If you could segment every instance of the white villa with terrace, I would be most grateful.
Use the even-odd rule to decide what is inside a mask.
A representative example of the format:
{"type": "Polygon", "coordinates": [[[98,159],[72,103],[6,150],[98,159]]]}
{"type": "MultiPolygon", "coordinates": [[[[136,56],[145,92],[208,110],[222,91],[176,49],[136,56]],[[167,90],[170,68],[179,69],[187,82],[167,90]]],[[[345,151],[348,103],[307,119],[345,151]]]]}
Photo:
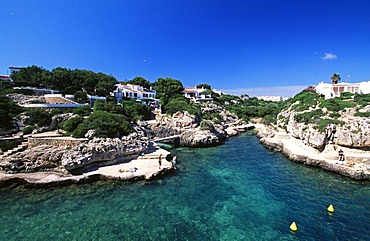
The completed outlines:
{"type": "Polygon", "coordinates": [[[147,89],[139,85],[131,84],[124,84],[126,85],[120,84],[115,84],[116,88],[113,92],[112,95],[118,100],[116,101],[120,101],[124,98],[134,98],[137,100],[149,99],[153,99],[154,100],[156,96],[156,91],[151,89],[147,89]]]}
{"type": "Polygon", "coordinates": [[[211,96],[211,94],[201,94],[208,89],[203,88],[191,87],[186,87],[183,91],[185,97],[190,99],[196,103],[204,102],[208,101],[212,102],[213,100],[213,98],[211,96]]]}
{"type": "Polygon", "coordinates": [[[347,83],[345,82],[334,84],[327,83],[321,82],[315,87],[316,92],[320,94],[325,96],[325,99],[329,99],[337,97],[339,97],[341,93],[348,92],[355,94],[369,94],[370,92],[370,81],[366,81],[368,82],[352,83],[347,83]]]}

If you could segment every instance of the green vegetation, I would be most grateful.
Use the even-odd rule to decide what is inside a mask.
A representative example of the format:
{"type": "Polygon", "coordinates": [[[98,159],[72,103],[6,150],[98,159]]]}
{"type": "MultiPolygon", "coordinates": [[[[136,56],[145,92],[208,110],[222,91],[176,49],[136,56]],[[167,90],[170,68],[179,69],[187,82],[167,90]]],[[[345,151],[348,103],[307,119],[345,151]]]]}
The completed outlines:
{"type": "Polygon", "coordinates": [[[29,125],[25,127],[22,131],[23,134],[31,134],[34,129],[36,129],[36,126],[32,125],[29,125]]]}
{"type": "Polygon", "coordinates": [[[200,106],[192,103],[191,102],[190,100],[182,96],[178,96],[180,97],[172,98],[170,99],[168,103],[164,106],[164,111],[168,114],[172,115],[172,114],[177,112],[178,111],[188,111],[190,115],[191,114],[197,115],[199,116],[201,112],[200,110],[200,106]]]}
{"type": "Polygon", "coordinates": [[[320,104],[320,108],[327,108],[327,110],[335,112],[341,111],[345,109],[346,108],[352,108],[356,106],[356,104],[352,102],[346,101],[344,101],[340,98],[336,97],[336,98],[326,100],[321,102],[320,104]]]}
{"type": "Polygon", "coordinates": [[[228,95],[224,96],[224,95],[219,99],[225,103],[225,107],[230,111],[236,114],[240,118],[246,121],[248,121],[252,118],[258,117],[263,119],[263,123],[267,124],[276,123],[277,114],[282,110],[285,105],[285,102],[275,102],[260,100],[256,98],[251,98],[244,100],[240,98],[234,98],[237,96],[232,96],[228,95]]]}
{"type": "Polygon", "coordinates": [[[357,112],[353,115],[360,117],[370,117],[370,112],[357,112]]]}
{"type": "Polygon", "coordinates": [[[214,126],[212,121],[206,120],[202,120],[200,124],[200,129],[203,130],[208,130],[212,131],[214,130],[214,126]]]}
{"type": "Polygon", "coordinates": [[[10,129],[12,126],[11,122],[15,116],[23,111],[24,110],[13,101],[8,97],[3,95],[0,95],[0,128],[6,129],[10,129]]]}
{"type": "Polygon", "coordinates": [[[295,115],[295,120],[302,123],[309,124],[309,123],[318,124],[320,120],[320,119],[324,114],[322,110],[321,109],[317,109],[312,111],[306,112],[305,112],[295,115]]]}
{"type": "Polygon", "coordinates": [[[124,100],[120,102],[123,104],[124,115],[135,122],[139,120],[149,120],[151,117],[151,110],[149,106],[136,101],[132,99],[128,100],[124,100]]]}
{"type": "Polygon", "coordinates": [[[308,110],[311,107],[315,107],[320,97],[320,95],[314,92],[310,91],[303,91],[299,93],[292,98],[287,101],[286,106],[288,106],[294,103],[296,103],[292,108],[293,110],[300,111],[308,110]]]}
{"type": "Polygon", "coordinates": [[[149,81],[142,77],[138,76],[133,79],[126,82],[126,84],[132,84],[139,85],[147,89],[150,89],[151,85],[151,83],[149,81]]]}
{"type": "Polygon", "coordinates": [[[28,116],[29,116],[29,120],[28,124],[33,125],[37,125],[38,127],[45,126],[50,124],[53,116],[53,113],[40,108],[28,108],[25,114],[28,116]]]}
{"type": "Polygon", "coordinates": [[[319,130],[318,131],[322,133],[325,132],[326,128],[329,124],[342,125],[345,123],[342,121],[341,121],[334,119],[320,119],[318,124],[319,125],[315,127],[319,130]]]}
{"type": "Polygon", "coordinates": [[[5,152],[14,148],[20,144],[22,142],[18,140],[8,140],[6,141],[0,141],[0,151],[1,149],[4,153],[5,152]]]}
{"type": "Polygon", "coordinates": [[[86,93],[92,95],[106,96],[114,89],[114,85],[119,82],[114,77],[101,73],[96,73],[86,70],[73,70],[59,67],[49,71],[41,67],[33,65],[23,69],[18,72],[12,74],[11,77],[14,81],[14,86],[29,86],[47,88],[61,91],[62,93],[69,94],[73,94],[79,91],[87,92],[86,93]]]}
{"type": "Polygon", "coordinates": [[[83,122],[84,118],[80,116],[76,116],[69,119],[60,123],[59,128],[60,128],[70,133],[72,132],[83,122]]]}
{"type": "Polygon", "coordinates": [[[195,87],[200,89],[203,88],[209,90],[211,90],[211,85],[207,84],[199,84],[195,87]]]}
{"type": "Polygon", "coordinates": [[[86,106],[79,107],[74,109],[73,112],[75,114],[77,114],[81,116],[89,116],[92,110],[91,111],[91,106],[89,105],[84,105],[86,106]]]}
{"type": "Polygon", "coordinates": [[[340,75],[336,73],[334,73],[331,78],[333,84],[337,84],[341,79],[340,75]]]}
{"type": "Polygon", "coordinates": [[[125,116],[118,114],[113,114],[106,111],[97,110],[92,113],[88,118],[84,119],[82,123],[78,125],[76,129],[73,131],[72,136],[75,137],[84,137],[89,129],[95,130],[95,136],[98,137],[105,137],[103,138],[109,137],[111,138],[128,135],[133,130],[128,120],[125,116]]]}
{"type": "Polygon", "coordinates": [[[170,78],[159,78],[153,85],[153,89],[156,90],[157,94],[157,98],[159,98],[162,104],[165,105],[173,98],[179,97],[183,95],[182,92],[184,88],[182,83],[181,81],[170,78]]]}
{"type": "Polygon", "coordinates": [[[355,102],[359,105],[363,107],[370,104],[370,94],[357,94],[359,95],[355,95],[354,99],[354,103],[355,102]]]}

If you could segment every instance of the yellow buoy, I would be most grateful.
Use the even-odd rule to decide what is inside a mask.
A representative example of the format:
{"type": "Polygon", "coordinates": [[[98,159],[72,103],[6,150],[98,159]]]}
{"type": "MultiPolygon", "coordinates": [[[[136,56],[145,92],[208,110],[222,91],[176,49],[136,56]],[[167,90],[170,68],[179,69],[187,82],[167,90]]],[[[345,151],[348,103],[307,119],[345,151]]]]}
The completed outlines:
{"type": "Polygon", "coordinates": [[[334,208],[332,204],[331,203],[327,209],[328,212],[334,213],[334,208]]]}
{"type": "Polygon", "coordinates": [[[295,232],[295,231],[299,230],[297,228],[297,226],[295,222],[291,222],[293,223],[290,225],[290,230],[295,232]]]}

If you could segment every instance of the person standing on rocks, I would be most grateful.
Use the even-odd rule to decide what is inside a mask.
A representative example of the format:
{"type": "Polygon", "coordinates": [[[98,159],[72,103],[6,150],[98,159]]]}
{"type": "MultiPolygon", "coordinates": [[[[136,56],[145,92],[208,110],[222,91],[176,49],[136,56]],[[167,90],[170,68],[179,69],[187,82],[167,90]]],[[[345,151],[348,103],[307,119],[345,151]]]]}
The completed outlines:
{"type": "Polygon", "coordinates": [[[159,169],[161,169],[162,159],[162,154],[160,154],[159,157],[158,161],[159,165],[159,169]]]}
{"type": "Polygon", "coordinates": [[[176,169],[176,162],[177,156],[174,156],[171,161],[172,168],[175,169],[176,169]]]}
{"type": "Polygon", "coordinates": [[[344,153],[342,149],[340,149],[338,153],[339,159],[339,161],[344,161],[345,160],[344,155],[344,153]]]}

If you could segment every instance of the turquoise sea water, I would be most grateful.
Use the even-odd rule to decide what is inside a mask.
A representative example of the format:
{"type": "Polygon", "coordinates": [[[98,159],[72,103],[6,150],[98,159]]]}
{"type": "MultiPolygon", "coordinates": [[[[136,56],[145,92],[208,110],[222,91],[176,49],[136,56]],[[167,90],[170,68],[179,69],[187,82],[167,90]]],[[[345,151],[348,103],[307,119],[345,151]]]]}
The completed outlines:
{"type": "Polygon", "coordinates": [[[170,150],[178,156],[179,168],[176,173],[163,179],[150,182],[130,183],[103,181],[89,184],[49,189],[27,189],[20,187],[0,190],[0,240],[370,240],[370,182],[360,182],[315,168],[305,166],[291,162],[279,153],[270,152],[260,145],[256,137],[245,134],[240,136],[231,138],[222,146],[200,149],[181,148],[170,150]],[[298,230],[295,234],[288,229],[293,220],[297,223],[298,230]],[[334,204],[335,213],[329,215],[326,209],[329,204],[334,204]]]}

